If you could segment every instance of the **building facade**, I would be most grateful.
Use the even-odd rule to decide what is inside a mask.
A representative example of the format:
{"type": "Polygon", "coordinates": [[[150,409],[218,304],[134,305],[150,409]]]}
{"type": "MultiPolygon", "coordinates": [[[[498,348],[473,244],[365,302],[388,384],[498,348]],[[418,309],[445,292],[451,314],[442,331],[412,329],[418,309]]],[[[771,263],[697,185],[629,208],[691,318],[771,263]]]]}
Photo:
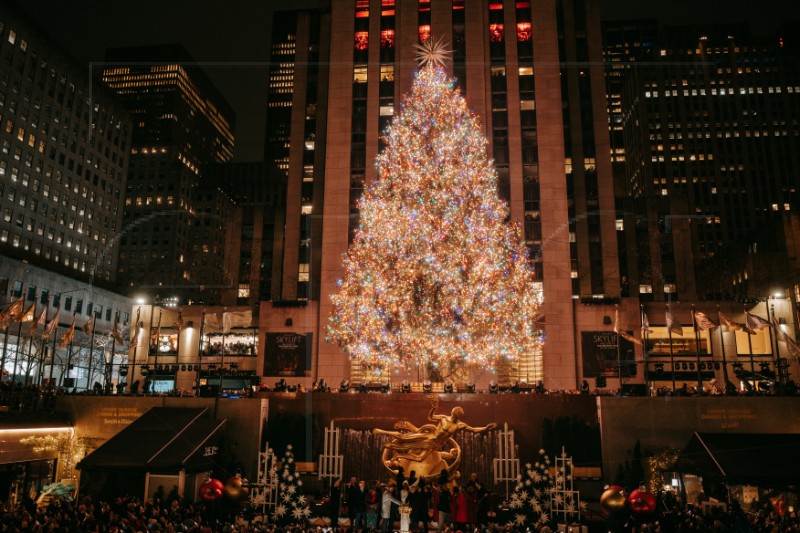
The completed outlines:
{"type": "Polygon", "coordinates": [[[627,187],[639,209],[636,240],[637,262],[630,277],[643,300],[675,300],[759,298],[790,285],[793,277],[782,274],[748,271],[737,258],[752,252],[775,250],[772,241],[781,240],[783,223],[772,224],[773,220],[792,215],[799,208],[795,175],[799,164],[797,150],[800,131],[800,83],[796,63],[787,60],[779,42],[752,37],[744,25],[712,28],[663,28],[648,60],[627,70],[622,99],[627,187]]]}
{"type": "Polygon", "coordinates": [[[382,147],[380,134],[410,88],[416,66],[414,45],[432,37],[452,43],[453,57],[447,68],[481,122],[499,175],[499,195],[509,202],[512,218],[520,221],[544,298],[546,344],[543,353],[532,354],[518,365],[475,377],[479,379],[548,380],[553,387],[576,387],[581,372],[575,344],[576,308],[582,313],[580,303],[605,305],[617,301],[620,293],[613,196],[598,6],[597,2],[484,2],[475,4],[451,0],[413,2],[334,0],[327,11],[277,13],[273,22],[273,59],[268,106],[267,156],[288,174],[281,293],[273,289],[274,311],[260,319],[267,331],[284,331],[287,323],[314,335],[314,376],[332,380],[366,378],[335,345],[325,342],[325,329],[331,309],[330,297],[343,273],[341,260],[359,220],[356,205],[365,185],[376,178],[373,162],[382,147]]]}
{"type": "Polygon", "coordinates": [[[134,122],[128,182],[125,189],[124,228],[120,241],[118,281],[129,293],[146,293],[163,297],[177,297],[182,301],[206,301],[216,298],[220,282],[216,273],[206,280],[200,276],[210,272],[201,265],[217,260],[222,251],[212,249],[213,243],[224,239],[225,223],[216,205],[206,206],[201,212],[194,208],[194,193],[204,164],[229,162],[233,154],[235,113],[189,54],[179,45],[109,49],[102,72],[102,80],[118,97],[131,114],[134,122]],[[223,234],[214,238],[203,232],[204,241],[195,240],[195,224],[210,228],[215,227],[223,234]],[[204,259],[194,257],[195,252],[209,255],[204,259]]]}
{"type": "Polygon", "coordinates": [[[126,185],[131,135],[131,120],[125,109],[92,80],[86,69],[76,63],[23,20],[7,9],[0,9],[0,55],[3,67],[0,78],[0,184],[2,191],[0,198],[0,253],[81,280],[111,286],[116,279],[118,243],[122,222],[122,198],[126,185]]]}

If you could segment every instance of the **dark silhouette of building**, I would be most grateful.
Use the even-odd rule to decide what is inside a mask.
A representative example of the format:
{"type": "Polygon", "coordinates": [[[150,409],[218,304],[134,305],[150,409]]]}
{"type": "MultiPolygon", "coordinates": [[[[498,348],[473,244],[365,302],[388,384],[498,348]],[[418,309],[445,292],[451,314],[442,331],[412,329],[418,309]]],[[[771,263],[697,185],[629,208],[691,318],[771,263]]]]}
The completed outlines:
{"type": "Polygon", "coordinates": [[[224,199],[208,199],[209,184],[205,183],[202,195],[198,189],[203,165],[230,161],[233,153],[234,111],[180,44],[129,48],[109,49],[102,71],[102,80],[120,99],[133,117],[134,126],[129,175],[125,195],[124,226],[120,244],[118,282],[130,293],[151,293],[184,301],[207,302],[215,299],[221,280],[219,273],[202,266],[217,263],[225,252],[219,243],[224,242],[224,199]],[[202,198],[205,203],[201,209],[194,202],[202,198]],[[194,230],[199,227],[205,228],[201,233],[194,230]],[[214,228],[217,235],[208,234],[214,228]]]}

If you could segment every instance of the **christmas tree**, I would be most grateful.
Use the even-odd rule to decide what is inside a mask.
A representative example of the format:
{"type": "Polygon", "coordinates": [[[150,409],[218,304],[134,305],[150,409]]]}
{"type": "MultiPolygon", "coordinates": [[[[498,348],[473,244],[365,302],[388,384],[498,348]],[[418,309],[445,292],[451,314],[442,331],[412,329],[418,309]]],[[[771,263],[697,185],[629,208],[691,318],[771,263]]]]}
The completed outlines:
{"type": "Polygon", "coordinates": [[[539,460],[533,464],[529,463],[525,465],[525,473],[520,475],[516,486],[509,503],[514,516],[512,526],[514,527],[533,526],[538,523],[546,524],[550,521],[551,495],[553,490],[554,480],[550,473],[551,462],[543,448],[539,452],[539,460]]]}
{"type": "Polygon", "coordinates": [[[378,157],[378,176],[359,201],[359,225],[344,261],[345,274],[334,300],[328,338],[366,367],[383,369],[396,365],[421,364],[443,369],[475,365],[492,368],[500,359],[514,360],[537,349],[541,334],[535,323],[541,298],[535,286],[527,252],[517,223],[509,223],[509,206],[497,196],[497,174],[486,154],[486,141],[477,118],[469,110],[464,99],[436,62],[435,49],[426,59],[433,59],[417,72],[409,95],[385,133],[386,150],[378,157]]]}
{"type": "Polygon", "coordinates": [[[273,519],[276,524],[283,526],[293,524],[305,525],[310,512],[306,499],[302,492],[302,483],[297,472],[291,445],[287,445],[279,475],[278,498],[277,504],[273,513],[273,519]]]}

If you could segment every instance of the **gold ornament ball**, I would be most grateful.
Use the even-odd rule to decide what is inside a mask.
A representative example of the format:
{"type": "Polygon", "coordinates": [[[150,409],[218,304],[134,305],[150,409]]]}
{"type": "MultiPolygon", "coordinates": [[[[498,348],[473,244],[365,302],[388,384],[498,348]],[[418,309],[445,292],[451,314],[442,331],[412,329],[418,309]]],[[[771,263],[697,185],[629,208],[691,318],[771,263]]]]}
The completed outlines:
{"type": "Polygon", "coordinates": [[[608,516],[612,516],[618,514],[625,509],[626,499],[622,487],[616,486],[611,486],[602,493],[600,497],[600,504],[604,514],[608,516]]]}
{"type": "Polygon", "coordinates": [[[242,479],[240,476],[234,476],[228,479],[223,490],[223,494],[226,500],[233,501],[237,501],[242,498],[243,494],[242,479]]]}

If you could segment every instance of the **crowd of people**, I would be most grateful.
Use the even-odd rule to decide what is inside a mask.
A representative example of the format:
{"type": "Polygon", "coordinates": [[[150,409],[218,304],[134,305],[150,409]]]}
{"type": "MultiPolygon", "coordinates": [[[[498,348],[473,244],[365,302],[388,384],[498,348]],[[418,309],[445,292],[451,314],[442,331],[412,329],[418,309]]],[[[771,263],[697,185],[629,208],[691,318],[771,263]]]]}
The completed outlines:
{"type": "Polygon", "coordinates": [[[482,530],[489,526],[489,493],[476,474],[472,474],[467,482],[460,486],[449,481],[445,470],[435,482],[428,482],[418,477],[411,470],[408,479],[401,469],[396,479],[386,484],[376,481],[370,486],[364,480],[358,481],[354,475],[344,487],[339,479],[334,480],[327,506],[331,525],[341,524],[340,518],[348,518],[346,522],[355,532],[360,529],[379,530],[383,533],[393,530],[395,523],[407,526],[408,530],[426,530],[435,523],[438,531],[467,531],[482,530]]]}
{"type": "MultiPolygon", "coordinates": [[[[58,497],[40,503],[25,495],[15,506],[0,501],[0,533],[60,533],[75,532],[98,533],[149,533],[153,532],[226,533],[262,532],[275,533],[350,533],[387,533],[406,525],[409,531],[470,532],[509,532],[516,531],[549,533],[553,530],[544,524],[516,526],[496,521],[490,514],[486,489],[474,474],[461,487],[441,480],[428,484],[412,477],[387,484],[376,482],[371,485],[353,478],[345,485],[335,481],[326,506],[331,523],[340,527],[321,526],[314,518],[308,524],[282,527],[273,525],[266,515],[239,507],[232,508],[221,502],[191,502],[181,499],[175,490],[166,496],[161,492],[146,500],[134,497],[119,497],[109,501],[96,501],[84,496],[74,503],[58,497]]],[[[602,531],[633,533],[689,533],[700,532],[723,533],[784,533],[800,531],[800,517],[796,511],[775,506],[767,499],[745,512],[734,499],[729,509],[722,507],[704,507],[659,499],[658,513],[641,517],[627,515],[601,523],[602,531]]]]}

